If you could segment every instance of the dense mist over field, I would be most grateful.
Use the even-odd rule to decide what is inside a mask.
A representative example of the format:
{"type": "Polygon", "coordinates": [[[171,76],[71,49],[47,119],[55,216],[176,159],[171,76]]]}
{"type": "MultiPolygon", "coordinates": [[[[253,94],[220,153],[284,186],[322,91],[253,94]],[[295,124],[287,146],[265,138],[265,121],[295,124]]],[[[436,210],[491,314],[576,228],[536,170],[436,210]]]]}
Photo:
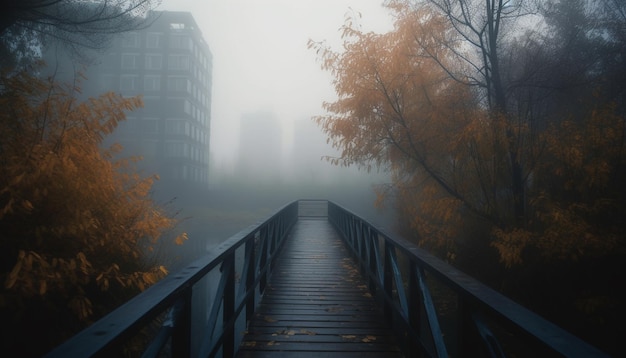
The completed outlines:
{"type": "Polygon", "coordinates": [[[212,167],[209,190],[205,192],[183,187],[165,187],[156,185],[155,195],[163,200],[173,199],[171,207],[180,208],[181,227],[189,233],[190,242],[175,250],[187,258],[199,254],[198,248],[208,249],[241,230],[266,218],[285,204],[297,199],[327,199],[337,203],[378,225],[392,230],[394,226],[392,202],[381,208],[374,207],[376,199],[375,188],[388,182],[389,178],[382,170],[352,167],[343,167],[331,164],[327,159],[337,157],[338,153],[327,143],[324,135],[313,121],[306,119],[293,122],[291,126],[281,126],[273,114],[261,111],[248,113],[241,117],[239,144],[235,163],[231,169],[212,167]]]}

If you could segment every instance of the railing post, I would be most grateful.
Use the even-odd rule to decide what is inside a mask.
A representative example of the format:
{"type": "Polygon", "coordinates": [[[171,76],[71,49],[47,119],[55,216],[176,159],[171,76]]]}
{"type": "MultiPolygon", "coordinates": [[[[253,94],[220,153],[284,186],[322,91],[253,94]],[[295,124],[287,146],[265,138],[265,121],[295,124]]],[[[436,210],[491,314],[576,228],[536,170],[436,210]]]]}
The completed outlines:
{"type": "MultiPolygon", "coordinates": [[[[267,227],[267,239],[268,244],[267,251],[268,249],[267,257],[270,261],[268,267],[267,276],[269,277],[274,266],[274,254],[276,247],[277,234],[279,222],[270,222],[267,227]]],[[[280,218],[277,219],[280,220],[280,218]]]]}
{"type": "Polygon", "coordinates": [[[225,260],[222,267],[222,272],[226,272],[227,275],[223,299],[223,317],[222,319],[224,331],[223,346],[223,357],[233,357],[235,353],[235,325],[228,326],[234,315],[235,305],[235,265],[234,254],[225,260]]]}
{"type": "Polygon", "coordinates": [[[369,289],[372,294],[375,295],[377,291],[376,277],[379,277],[379,271],[378,269],[379,265],[377,253],[378,245],[375,235],[370,228],[368,230],[367,239],[369,243],[369,259],[368,257],[369,269],[371,274],[368,280],[369,289]]]}
{"type": "Polygon", "coordinates": [[[189,288],[182,293],[179,301],[175,304],[173,313],[174,321],[174,325],[172,333],[172,357],[190,357],[191,353],[191,314],[192,294],[192,290],[189,288]]]}
{"type": "MultiPolygon", "coordinates": [[[[421,308],[423,305],[422,295],[420,294],[419,281],[417,276],[418,274],[418,267],[414,260],[410,260],[409,267],[408,294],[408,321],[410,330],[412,330],[420,337],[422,337],[422,331],[420,321],[421,308]]],[[[411,338],[409,333],[409,339],[407,356],[412,357],[422,356],[417,340],[411,338]]]]}
{"type": "MultiPolygon", "coordinates": [[[[266,265],[267,260],[268,244],[268,240],[267,227],[263,227],[259,232],[261,243],[260,248],[261,254],[259,266],[259,270],[263,271],[266,265]]],[[[263,293],[267,284],[268,273],[265,270],[261,275],[259,286],[261,294],[263,293]]]]}
{"type": "Polygon", "coordinates": [[[246,287],[245,294],[248,294],[248,298],[246,302],[246,320],[250,320],[254,313],[256,303],[255,302],[255,296],[256,296],[254,284],[256,280],[257,276],[257,272],[255,250],[255,238],[251,238],[246,244],[245,248],[246,252],[245,256],[248,261],[248,266],[246,276],[246,287]]]}
{"type": "MultiPolygon", "coordinates": [[[[430,291],[425,280],[425,273],[422,267],[420,267],[416,263],[411,272],[417,281],[417,294],[420,296],[418,309],[423,308],[423,316],[420,314],[420,319],[427,323],[431,336],[435,355],[438,357],[448,357],[448,350],[447,350],[437,315],[430,291]]],[[[420,336],[423,334],[420,331],[420,336]]],[[[419,326],[421,329],[421,324],[419,326]]]]}
{"type": "Polygon", "coordinates": [[[390,250],[393,248],[386,241],[384,244],[384,250],[383,283],[384,294],[390,299],[390,301],[384,300],[384,314],[389,324],[393,327],[393,273],[390,250]]]}
{"type": "Polygon", "coordinates": [[[357,231],[356,239],[355,254],[361,261],[364,256],[363,254],[364,248],[363,236],[364,228],[364,224],[360,222],[359,228],[357,231]]]}

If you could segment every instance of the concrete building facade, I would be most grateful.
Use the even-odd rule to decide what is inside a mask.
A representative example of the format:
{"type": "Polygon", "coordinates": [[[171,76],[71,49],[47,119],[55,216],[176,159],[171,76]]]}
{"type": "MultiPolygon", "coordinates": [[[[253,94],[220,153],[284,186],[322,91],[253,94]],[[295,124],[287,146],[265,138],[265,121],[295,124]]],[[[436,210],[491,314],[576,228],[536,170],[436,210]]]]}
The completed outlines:
{"type": "Polygon", "coordinates": [[[102,56],[97,65],[89,67],[87,74],[89,87],[98,93],[113,91],[126,96],[143,95],[144,108],[131,112],[111,138],[124,146],[124,154],[143,156],[139,166],[146,174],[157,173],[161,179],[159,185],[163,187],[189,186],[208,189],[212,77],[212,54],[192,15],[188,12],[152,11],[150,15],[149,26],[135,31],[122,34],[102,56]]]}

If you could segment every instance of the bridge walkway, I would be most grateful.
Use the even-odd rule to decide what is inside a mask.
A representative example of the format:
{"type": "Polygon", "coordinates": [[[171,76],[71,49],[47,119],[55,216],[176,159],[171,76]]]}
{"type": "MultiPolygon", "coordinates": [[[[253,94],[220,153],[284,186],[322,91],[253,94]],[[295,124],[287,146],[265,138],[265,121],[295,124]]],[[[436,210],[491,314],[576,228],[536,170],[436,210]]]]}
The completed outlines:
{"type": "Polygon", "coordinates": [[[254,316],[250,321],[237,356],[242,358],[253,357],[363,357],[403,357],[396,343],[393,333],[386,325],[379,306],[369,293],[367,287],[345,245],[327,219],[300,218],[292,230],[279,257],[265,293],[254,316]]]}

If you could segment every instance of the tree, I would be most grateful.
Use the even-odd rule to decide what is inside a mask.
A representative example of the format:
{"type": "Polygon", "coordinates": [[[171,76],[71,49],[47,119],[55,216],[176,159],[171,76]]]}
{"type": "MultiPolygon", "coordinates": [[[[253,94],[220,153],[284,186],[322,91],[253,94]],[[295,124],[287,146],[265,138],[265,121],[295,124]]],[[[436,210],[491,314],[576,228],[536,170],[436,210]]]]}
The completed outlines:
{"type": "MultiPolygon", "coordinates": [[[[508,155],[510,175],[510,190],[512,202],[512,211],[518,225],[523,225],[526,219],[525,194],[527,172],[524,167],[524,149],[519,146],[522,141],[516,137],[514,127],[524,123],[519,123],[519,118],[512,117],[507,99],[508,95],[501,66],[504,37],[507,32],[521,29],[517,25],[520,19],[533,11],[526,4],[532,2],[516,2],[509,0],[462,0],[458,1],[444,0],[427,0],[426,2],[442,13],[454,29],[461,37],[465,45],[470,47],[474,52],[455,51],[456,61],[463,61],[469,66],[470,72],[457,74],[449,68],[442,64],[452,77],[471,86],[475,86],[484,92],[486,104],[492,119],[497,121],[502,120],[509,125],[505,128],[506,142],[506,151],[508,155]]],[[[436,60],[437,54],[431,54],[436,60]]]]}
{"type": "Polygon", "coordinates": [[[25,65],[31,62],[41,49],[41,45],[49,41],[64,44],[74,55],[81,55],[81,49],[105,49],[112,35],[135,29],[143,25],[146,21],[145,14],[161,1],[155,0],[99,0],[90,1],[68,0],[6,0],[0,6],[0,53],[4,61],[0,65],[5,66],[25,65]]]}
{"type": "MultiPolygon", "coordinates": [[[[166,268],[147,260],[147,253],[168,235],[164,236],[176,222],[150,199],[149,193],[154,177],[141,178],[133,169],[132,160],[112,161],[113,156],[120,148],[115,145],[105,151],[99,148],[104,137],[112,132],[128,111],[142,106],[140,98],[125,98],[110,92],[80,103],[75,97],[78,88],[58,85],[53,79],[41,80],[23,72],[12,76],[3,75],[0,80],[0,108],[4,109],[0,115],[0,134],[3,138],[0,149],[0,278],[3,284],[0,293],[0,310],[4,327],[11,330],[2,332],[3,349],[19,348],[25,355],[40,355],[165,275],[166,268]],[[27,344],[37,337],[38,345],[27,344]]],[[[174,240],[180,243],[186,238],[184,233],[174,240]]]]}
{"type": "Polygon", "coordinates": [[[512,13],[503,1],[439,1],[435,2],[387,1],[396,20],[393,31],[385,34],[363,33],[350,17],[343,28],[343,50],[334,52],[322,43],[310,42],[322,60],[322,68],[332,73],[338,100],[323,105],[327,113],[315,118],[342,156],[330,159],[334,164],[384,167],[393,173],[392,184],[385,193],[396,193],[402,219],[411,235],[473,275],[481,265],[491,265],[480,276],[531,308],[600,343],[604,332],[622,330],[619,316],[624,318],[623,294],[615,292],[607,278],[625,271],[626,242],[624,174],[626,126],[622,88],[617,82],[624,70],[617,65],[624,59],[617,16],[610,16],[581,2],[550,2],[555,6],[570,6],[569,12],[543,12],[536,30],[524,27],[523,36],[503,36],[504,29],[521,28],[516,22],[524,12],[512,13]],[[582,15],[584,22],[571,20],[582,15]]]}
{"type": "MultiPolygon", "coordinates": [[[[553,221],[553,229],[534,227],[544,215],[538,214],[537,195],[545,199],[545,192],[562,193],[552,197],[554,204],[568,206],[574,197],[578,205],[588,206],[583,197],[589,198],[589,192],[580,196],[569,191],[570,198],[562,197],[563,188],[548,183],[566,172],[580,184],[588,181],[574,171],[565,170],[561,162],[566,157],[553,151],[570,150],[578,153],[589,168],[601,163],[615,176],[620,176],[622,158],[614,153],[614,149],[623,146],[619,140],[610,134],[601,140],[592,135],[602,130],[599,125],[621,134],[623,124],[616,119],[624,116],[623,101],[620,97],[623,92],[623,68],[614,65],[622,58],[624,39],[609,29],[614,28],[617,15],[606,16],[606,10],[613,2],[576,1],[547,1],[540,12],[545,22],[544,30],[529,32],[527,43],[518,40],[509,47],[510,54],[504,64],[505,72],[509,74],[506,83],[512,108],[517,108],[516,115],[527,123],[532,134],[526,141],[542,155],[533,157],[528,172],[532,182],[528,183],[527,225],[519,228],[540,233],[554,229],[561,232],[564,228],[553,221]],[[550,170],[544,171],[547,167],[560,168],[560,175],[550,170]],[[587,128],[589,135],[584,135],[581,128],[587,128]],[[563,146],[568,142],[572,147],[563,146]]],[[[575,244],[572,237],[565,235],[560,237],[560,244],[574,250],[589,252],[594,250],[581,250],[579,245],[586,246],[591,242],[575,244]]],[[[598,218],[592,215],[583,215],[574,220],[577,224],[594,226],[598,218]]],[[[609,190],[621,193],[620,185],[614,182],[609,190]]],[[[608,199],[602,190],[595,192],[599,200],[608,199]]],[[[598,173],[587,172],[592,181],[598,180],[598,173]]],[[[538,234],[542,237],[525,241],[537,243],[548,237],[538,234]]],[[[592,191],[598,190],[595,182],[584,187],[592,191]]],[[[552,250],[544,250],[557,255],[548,257],[562,256],[552,250]]]]}
{"type": "Polygon", "coordinates": [[[479,105],[480,101],[470,87],[450,77],[448,69],[455,69],[453,44],[458,43],[458,36],[444,17],[427,7],[414,9],[400,2],[388,5],[397,13],[394,31],[386,34],[363,33],[358,29],[353,18],[349,18],[343,28],[344,53],[337,53],[320,43],[310,42],[309,46],[317,50],[323,61],[322,67],[332,72],[336,79],[335,88],[339,98],[336,102],[323,104],[330,114],[316,118],[342,156],[331,160],[336,164],[369,166],[373,164],[391,169],[401,203],[410,204],[404,211],[410,211],[411,227],[417,231],[421,239],[446,244],[462,226],[457,223],[452,224],[463,210],[494,225],[500,225],[503,220],[498,203],[493,196],[498,192],[494,188],[502,186],[502,179],[490,169],[490,163],[502,164],[500,132],[496,124],[501,122],[487,120],[487,112],[479,105]]]}

